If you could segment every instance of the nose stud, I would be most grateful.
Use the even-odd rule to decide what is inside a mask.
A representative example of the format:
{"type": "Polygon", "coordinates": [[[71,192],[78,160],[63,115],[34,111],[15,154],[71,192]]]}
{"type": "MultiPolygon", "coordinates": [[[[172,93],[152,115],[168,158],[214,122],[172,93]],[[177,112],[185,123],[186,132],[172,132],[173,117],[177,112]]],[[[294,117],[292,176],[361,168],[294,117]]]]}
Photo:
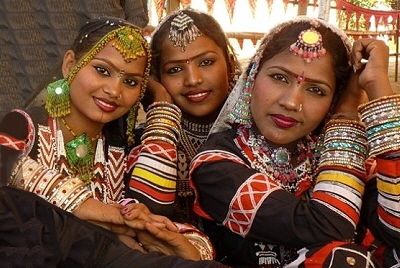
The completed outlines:
{"type": "Polygon", "coordinates": [[[302,110],[303,105],[301,103],[298,110],[298,112],[301,112],[302,110]]]}

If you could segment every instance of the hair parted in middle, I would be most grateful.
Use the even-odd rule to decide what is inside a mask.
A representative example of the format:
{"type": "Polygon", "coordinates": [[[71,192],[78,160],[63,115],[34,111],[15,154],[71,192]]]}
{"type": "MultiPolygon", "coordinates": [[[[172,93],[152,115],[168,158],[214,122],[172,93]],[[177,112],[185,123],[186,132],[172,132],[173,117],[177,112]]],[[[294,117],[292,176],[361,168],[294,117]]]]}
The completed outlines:
{"type": "Polygon", "coordinates": [[[207,37],[214,41],[221,49],[223,51],[226,62],[227,62],[230,89],[231,90],[241,72],[241,68],[233,48],[220,25],[216,19],[206,13],[190,8],[187,8],[175,11],[165,17],[158,25],[158,26],[153,33],[150,44],[150,47],[152,51],[152,74],[159,78],[159,70],[158,70],[161,59],[162,49],[164,42],[171,42],[176,46],[180,46],[184,50],[186,45],[194,41],[196,37],[202,35],[207,37]],[[180,26],[182,30],[182,34],[177,30],[180,26]]]}

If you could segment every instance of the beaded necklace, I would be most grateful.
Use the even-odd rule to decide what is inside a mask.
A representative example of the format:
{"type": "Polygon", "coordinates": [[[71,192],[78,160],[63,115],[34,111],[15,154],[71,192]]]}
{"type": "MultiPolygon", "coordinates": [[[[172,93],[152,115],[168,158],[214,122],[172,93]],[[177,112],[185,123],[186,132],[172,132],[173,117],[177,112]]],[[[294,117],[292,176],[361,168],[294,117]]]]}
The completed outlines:
{"type": "Polygon", "coordinates": [[[295,167],[291,164],[291,154],[285,147],[274,148],[266,141],[265,137],[260,134],[256,134],[255,130],[249,129],[249,132],[247,144],[250,148],[254,156],[252,163],[253,166],[262,173],[271,176],[282,188],[291,193],[296,193],[299,189],[300,183],[307,181],[312,182],[315,168],[315,163],[313,149],[315,149],[315,142],[308,136],[297,144],[297,152],[298,156],[297,160],[300,164],[295,167]]]}
{"type": "Polygon", "coordinates": [[[182,129],[181,127],[180,139],[178,145],[178,169],[177,192],[178,196],[186,197],[194,194],[189,184],[189,180],[188,176],[190,163],[196,154],[199,148],[205,141],[208,135],[213,123],[207,124],[200,124],[192,122],[182,117],[181,121],[182,129]]]}
{"type": "Polygon", "coordinates": [[[90,183],[93,173],[92,166],[92,162],[94,154],[94,150],[91,142],[97,141],[100,137],[101,133],[97,134],[94,138],[89,138],[85,133],[78,136],[67,123],[64,118],[60,118],[63,124],[74,138],[74,139],[67,143],[65,145],[67,161],[73,170],[80,174],[80,179],[86,183],[90,183]]]}
{"type": "Polygon", "coordinates": [[[186,119],[182,117],[181,122],[182,127],[181,130],[181,135],[180,146],[190,159],[191,160],[196,154],[200,146],[204,143],[213,124],[214,123],[206,124],[200,124],[191,122],[186,119]]]}

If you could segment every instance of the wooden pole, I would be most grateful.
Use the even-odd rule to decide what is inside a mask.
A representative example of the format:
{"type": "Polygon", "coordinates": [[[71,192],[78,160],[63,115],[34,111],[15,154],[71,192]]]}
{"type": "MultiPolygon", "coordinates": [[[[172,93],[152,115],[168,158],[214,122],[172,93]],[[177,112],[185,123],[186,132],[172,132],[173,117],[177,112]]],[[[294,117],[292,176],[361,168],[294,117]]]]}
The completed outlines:
{"type": "MultiPolygon", "coordinates": [[[[398,64],[399,50],[400,28],[399,30],[400,24],[400,14],[398,14],[397,17],[397,22],[395,38],[396,38],[396,47],[395,64],[395,82],[397,82],[398,78],[398,64]]],[[[397,2],[397,8],[399,8],[398,6],[399,0],[397,2]]]]}
{"type": "Polygon", "coordinates": [[[166,10],[167,14],[168,14],[174,11],[179,9],[179,4],[180,4],[179,0],[167,0],[167,5],[166,10]]]}
{"type": "Polygon", "coordinates": [[[319,3],[318,18],[327,21],[329,21],[330,4],[330,0],[320,0],[319,3]]]}
{"type": "Polygon", "coordinates": [[[307,15],[307,12],[309,0],[298,0],[298,15],[307,15]]]}

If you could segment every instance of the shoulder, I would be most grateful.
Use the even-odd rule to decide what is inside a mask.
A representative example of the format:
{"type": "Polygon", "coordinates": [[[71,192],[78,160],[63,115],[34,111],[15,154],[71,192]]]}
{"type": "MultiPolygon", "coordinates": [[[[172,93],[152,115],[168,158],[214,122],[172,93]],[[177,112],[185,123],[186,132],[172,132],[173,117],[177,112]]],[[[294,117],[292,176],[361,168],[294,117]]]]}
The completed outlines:
{"type": "Polygon", "coordinates": [[[8,143],[11,141],[15,142],[19,142],[19,141],[24,143],[24,152],[29,152],[34,144],[36,138],[36,134],[37,124],[46,124],[47,114],[44,109],[38,109],[34,108],[34,109],[27,110],[15,109],[5,115],[0,124],[0,133],[2,137],[2,142],[8,143]]]}
{"type": "Polygon", "coordinates": [[[200,149],[200,151],[210,150],[219,149],[223,149],[232,148],[233,145],[234,147],[234,140],[237,135],[237,131],[235,127],[234,129],[227,130],[222,132],[214,133],[209,136],[207,140],[204,144],[200,149]]]}

